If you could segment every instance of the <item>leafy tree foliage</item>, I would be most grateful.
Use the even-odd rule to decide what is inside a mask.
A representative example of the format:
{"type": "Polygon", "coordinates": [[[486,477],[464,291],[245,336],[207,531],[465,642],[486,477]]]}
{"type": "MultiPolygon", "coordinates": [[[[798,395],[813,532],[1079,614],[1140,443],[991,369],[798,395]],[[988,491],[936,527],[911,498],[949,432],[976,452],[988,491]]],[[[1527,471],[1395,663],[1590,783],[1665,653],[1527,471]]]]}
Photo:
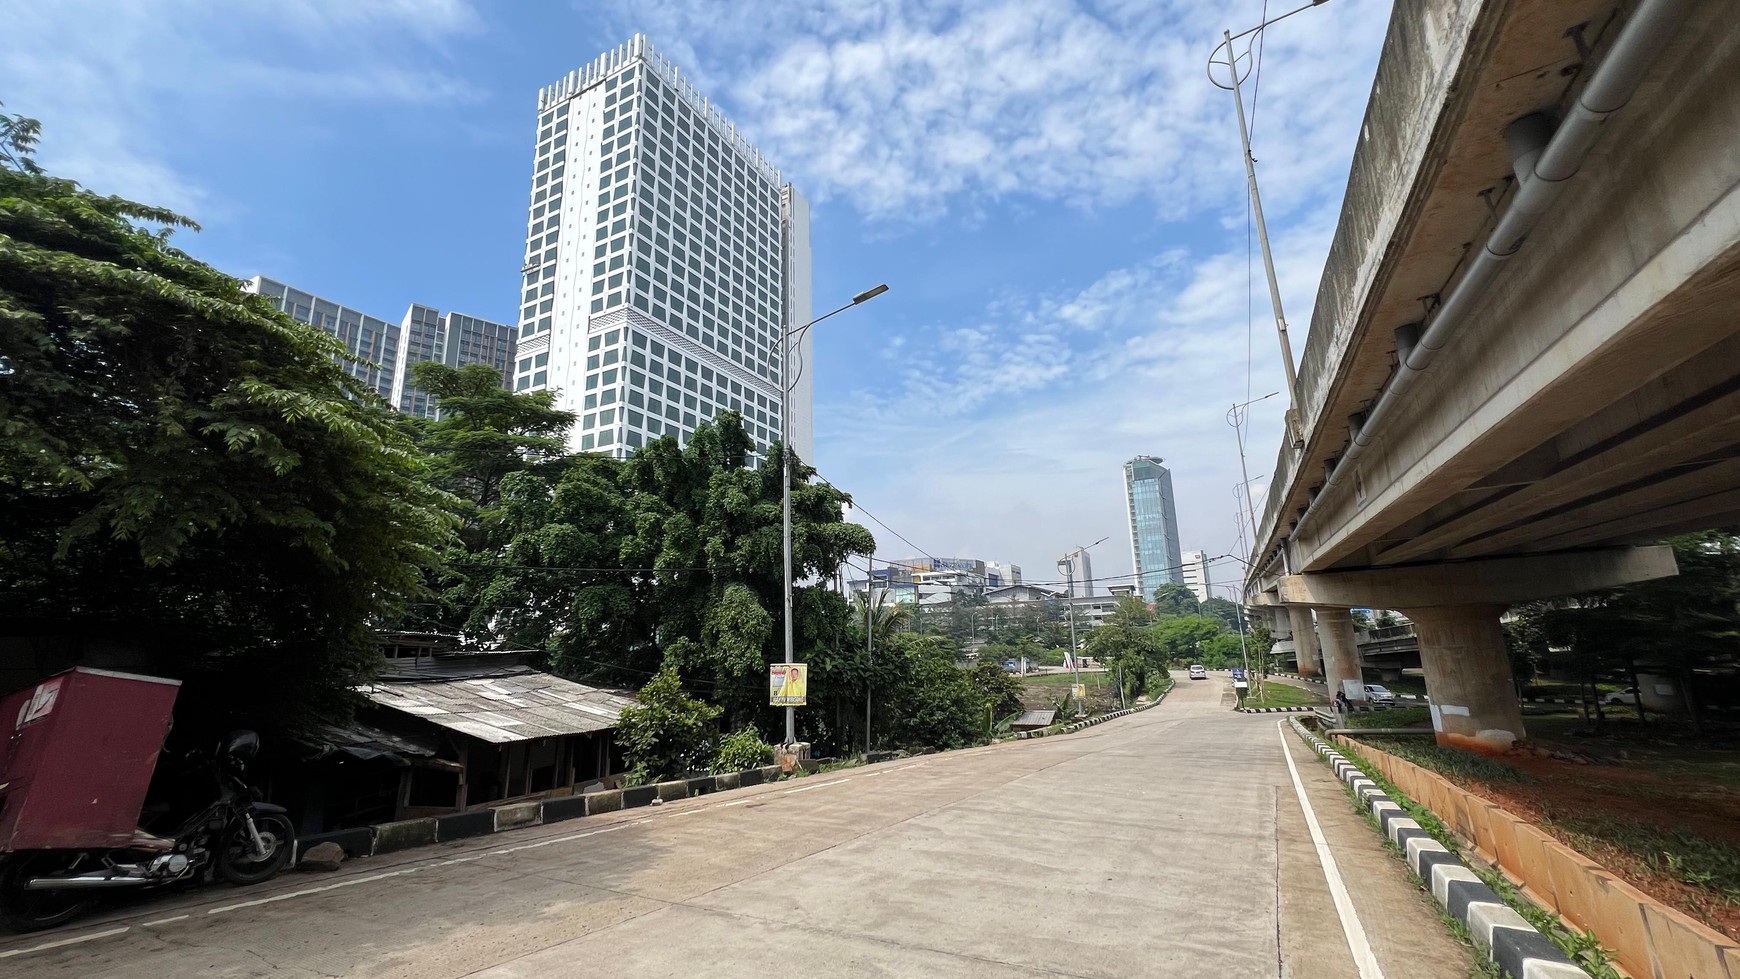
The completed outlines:
{"type": "Polygon", "coordinates": [[[1211,597],[1200,605],[1200,614],[1214,619],[1230,630],[1237,631],[1240,627],[1242,611],[1237,604],[1229,600],[1217,597],[1211,597]]]}
{"type": "Polygon", "coordinates": [[[107,635],[152,651],[159,671],[191,678],[182,700],[247,710],[249,723],[292,722],[310,705],[339,706],[345,689],[371,671],[376,658],[368,626],[418,591],[421,574],[452,540],[449,496],[420,482],[413,447],[376,398],[342,369],[339,341],[290,319],[228,277],[171,246],[170,231],[195,225],[171,211],[90,192],[44,173],[29,159],[37,128],[29,119],[0,119],[0,510],[0,575],[15,628],[107,635]]]}
{"type": "Polygon", "coordinates": [[[410,367],[416,383],[431,394],[440,411],[436,419],[408,419],[406,423],[423,454],[425,481],[453,495],[460,524],[459,539],[445,551],[441,565],[430,572],[430,591],[435,601],[424,605],[409,619],[412,627],[451,633],[474,632],[483,624],[476,621],[480,590],[500,572],[508,539],[502,501],[503,482],[516,473],[532,473],[559,479],[568,462],[564,435],[574,422],[574,414],[555,408],[552,391],[513,393],[503,388],[499,371],[480,363],[457,368],[429,361],[410,367]]]}
{"type": "Polygon", "coordinates": [[[654,676],[640,691],[637,705],[623,709],[616,736],[626,750],[631,767],[629,779],[636,784],[683,777],[693,770],[710,768],[714,755],[720,709],[687,694],[675,669],[666,668],[654,676]]]}
{"type": "Polygon", "coordinates": [[[1161,617],[1185,615],[1193,616],[1199,613],[1199,603],[1194,593],[1184,584],[1168,583],[1155,590],[1155,613],[1161,617]]]}

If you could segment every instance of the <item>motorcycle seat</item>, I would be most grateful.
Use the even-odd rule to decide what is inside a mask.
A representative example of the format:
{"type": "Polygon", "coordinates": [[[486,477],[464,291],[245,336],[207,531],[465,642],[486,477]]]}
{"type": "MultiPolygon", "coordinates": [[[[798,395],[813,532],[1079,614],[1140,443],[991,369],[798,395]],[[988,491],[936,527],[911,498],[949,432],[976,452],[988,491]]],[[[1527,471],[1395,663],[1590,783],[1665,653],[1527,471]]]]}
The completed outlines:
{"type": "Polygon", "coordinates": [[[175,847],[175,841],[156,836],[142,829],[137,829],[128,847],[130,849],[154,852],[171,852],[175,847]]]}

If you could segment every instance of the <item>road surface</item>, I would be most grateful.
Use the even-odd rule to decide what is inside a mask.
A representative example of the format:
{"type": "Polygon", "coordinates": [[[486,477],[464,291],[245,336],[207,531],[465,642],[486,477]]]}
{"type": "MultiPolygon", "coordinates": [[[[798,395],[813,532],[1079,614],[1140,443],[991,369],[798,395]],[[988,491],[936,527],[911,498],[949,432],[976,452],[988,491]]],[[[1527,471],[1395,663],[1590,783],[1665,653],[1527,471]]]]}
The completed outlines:
{"type": "Polygon", "coordinates": [[[1180,683],[1162,706],[1078,733],[911,759],[349,863],[335,875],[293,873],[251,889],[217,887],[117,905],[71,929],[0,940],[0,975],[40,979],[345,976],[510,979],[579,976],[1000,976],[1357,977],[1353,948],[1365,945],[1385,977],[1465,977],[1473,953],[1448,936],[1432,904],[1357,814],[1323,765],[1271,716],[1233,714],[1225,677],[1180,683]],[[1289,751],[1336,868],[1350,895],[1344,923],[1313,844],[1284,752],[1289,751]]]}

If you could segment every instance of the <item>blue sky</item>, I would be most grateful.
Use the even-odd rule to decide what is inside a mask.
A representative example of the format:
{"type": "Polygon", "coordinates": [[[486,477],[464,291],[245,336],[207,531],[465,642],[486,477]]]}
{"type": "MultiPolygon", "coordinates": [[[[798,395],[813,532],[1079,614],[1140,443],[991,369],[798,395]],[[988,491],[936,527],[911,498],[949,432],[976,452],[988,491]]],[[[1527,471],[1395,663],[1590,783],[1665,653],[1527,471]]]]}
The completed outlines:
{"type": "MultiPolygon", "coordinates": [[[[45,124],[41,162],[98,190],[178,208],[204,226],[180,246],[240,277],[263,273],[395,321],[411,301],[506,321],[514,316],[538,89],[638,31],[650,36],[812,200],[817,311],[883,280],[892,292],[817,329],[817,467],[925,552],[1018,562],[1031,580],[1053,580],[1058,553],[1109,535],[1093,556],[1102,577],[1131,571],[1120,463],[1138,453],[1161,455],[1173,471],[1184,547],[1236,551],[1239,459],[1227,407],[1283,387],[1261,265],[1248,266],[1245,190],[1230,96],[1206,83],[1202,65],[1222,30],[1257,23],[1264,0],[1058,0],[488,3],[483,0],[313,0],[269,5],[170,0],[117,4],[88,0],[13,0],[0,42],[0,102],[45,124]]],[[[1336,0],[1277,25],[1266,38],[1253,138],[1296,353],[1302,351],[1319,273],[1336,218],[1390,7],[1384,0],[1336,0]]],[[[1248,443],[1251,475],[1269,473],[1280,443],[1283,396],[1257,406],[1248,443]]],[[[876,526],[885,559],[913,551],[876,526]]],[[[1237,580],[1237,564],[1222,563],[1216,580],[1237,580]]]]}

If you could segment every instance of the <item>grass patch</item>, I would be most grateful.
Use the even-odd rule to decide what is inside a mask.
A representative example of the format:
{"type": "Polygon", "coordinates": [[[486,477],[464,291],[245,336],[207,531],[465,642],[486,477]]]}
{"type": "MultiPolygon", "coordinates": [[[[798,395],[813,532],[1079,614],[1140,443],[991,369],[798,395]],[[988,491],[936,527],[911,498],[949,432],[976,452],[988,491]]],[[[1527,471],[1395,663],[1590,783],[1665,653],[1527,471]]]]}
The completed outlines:
{"type": "MultiPolygon", "coordinates": [[[[1070,686],[1076,682],[1074,673],[1069,672],[1062,673],[1029,675],[1020,678],[1023,684],[1031,686],[1070,686]]],[[[1088,673],[1084,672],[1081,676],[1081,683],[1090,689],[1111,685],[1108,674],[1101,672],[1088,673]]]]}
{"type": "Polygon", "coordinates": [[[1372,747],[1453,779],[1474,779],[1497,782],[1532,783],[1536,781],[1533,776],[1505,762],[1458,749],[1445,747],[1410,737],[1387,737],[1377,736],[1364,740],[1372,747]]]}
{"type": "Polygon", "coordinates": [[[1404,707],[1366,713],[1352,713],[1346,719],[1346,727],[1352,729],[1412,727],[1430,723],[1430,709],[1426,707],[1404,707]]]}
{"type": "Polygon", "coordinates": [[[1264,684],[1264,697],[1259,698],[1252,696],[1246,698],[1240,705],[1249,708],[1309,706],[1322,700],[1309,691],[1285,684],[1271,681],[1264,684]]]}
{"type": "Polygon", "coordinates": [[[1612,846],[1633,854],[1657,872],[1685,884],[1706,888],[1718,894],[1729,903],[1740,906],[1740,849],[1684,830],[1668,829],[1637,821],[1597,815],[1578,815],[1553,821],[1554,827],[1573,837],[1582,850],[1596,849],[1588,844],[1612,846]]]}

